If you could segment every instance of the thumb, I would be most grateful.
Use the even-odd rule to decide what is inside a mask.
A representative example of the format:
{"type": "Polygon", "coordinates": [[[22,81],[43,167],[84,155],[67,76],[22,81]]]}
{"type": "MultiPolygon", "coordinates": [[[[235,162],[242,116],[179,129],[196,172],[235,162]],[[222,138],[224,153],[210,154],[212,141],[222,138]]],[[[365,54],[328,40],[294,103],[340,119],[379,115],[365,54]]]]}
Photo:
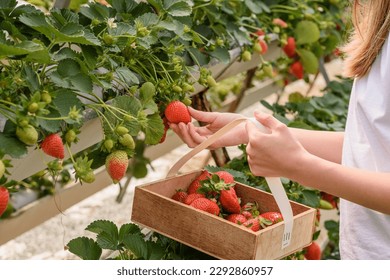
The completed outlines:
{"type": "Polygon", "coordinates": [[[212,112],[203,111],[197,110],[189,106],[188,109],[192,117],[197,120],[206,123],[211,123],[215,118],[214,113],[212,112]]]}
{"type": "Polygon", "coordinates": [[[280,125],[280,122],[274,117],[270,114],[259,111],[256,111],[254,114],[255,117],[257,121],[258,121],[265,127],[272,131],[280,125]]]}

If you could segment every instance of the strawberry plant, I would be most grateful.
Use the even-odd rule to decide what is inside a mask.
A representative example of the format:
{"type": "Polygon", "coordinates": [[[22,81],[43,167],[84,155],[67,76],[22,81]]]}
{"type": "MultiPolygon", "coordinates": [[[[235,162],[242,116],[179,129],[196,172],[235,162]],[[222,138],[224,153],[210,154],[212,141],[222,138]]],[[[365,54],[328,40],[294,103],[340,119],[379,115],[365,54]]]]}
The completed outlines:
{"type": "Polygon", "coordinates": [[[144,234],[138,226],[134,224],[123,224],[119,228],[112,221],[104,220],[96,220],[88,225],[86,230],[97,235],[95,239],[88,237],[78,237],[73,239],[68,242],[66,248],[73,254],[84,260],[97,260],[103,258],[103,252],[107,255],[106,259],[125,260],[171,260],[206,259],[213,259],[213,257],[196,250],[162,235],[156,233],[144,234]]]}

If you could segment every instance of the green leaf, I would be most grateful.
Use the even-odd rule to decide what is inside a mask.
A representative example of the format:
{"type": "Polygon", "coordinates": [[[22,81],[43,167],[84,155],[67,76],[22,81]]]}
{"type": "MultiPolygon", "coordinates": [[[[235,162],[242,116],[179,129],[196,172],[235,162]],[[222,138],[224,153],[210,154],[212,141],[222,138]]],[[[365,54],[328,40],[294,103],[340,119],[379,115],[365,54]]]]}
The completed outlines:
{"type": "Polygon", "coordinates": [[[118,229],[116,225],[111,221],[107,220],[96,220],[88,225],[85,230],[87,230],[94,233],[100,234],[101,232],[105,232],[113,234],[113,235],[118,233],[118,229]]]}
{"type": "Polygon", "coordinates": [[[231,61],[231,59],[230,54],[226,48],[218,47],[215,50],[210,53],[211,56],[217,59],[221,62],[227,64],[231,61]]]}
{"type": "Polygon", "coordinates": [[[305,49],[298,49],[296,50],[301,59],[303,67],[306,72],[311,74],[315,74],[318,72],[319,64],[318,58],[314,55],[314,53],[305,49]]]}
{"type": "Polygon", "coordinates": [[[147,118],[147,124],[145,128],[144,126],[145,138],[145,144],[148,144],[153,145],[158,144],[164,132],[164,125],[162,120],[158,113],[154,113],[156,114],[148,115],[147,118]]]}
{"type": "Polygon", "coordinates": [[[134,224],[129,224],[129,223],[127,224],[123,224],[121,227],[120,226],[118,239],[119,243],[122,243],[125,238],[130,235],[134,235],[137,234],[142,236],[141,230],[138,225],[134,224]]]}
{"type": "Polygon", "coordinates": [[[161,245],[151,241],[146,241],[147,249],[148,254],[146,259],[149,260],[161,260],[165,254],[166,248],[162,246],[161,245]]]}
{"type": "Polygon", "coordinates": [[[169,0],[165,0],[164,3],[164,7],[168,14],[169,14],[176,17],[182,17],[191,15],[192,11],[192,8],[190,4],[192,2],[188,1],[184,2],[186,1],[169,0]]]}
{"type": "Polygon", "coordinates": [[[34,92],[40,89],[39,79],[37,73],[34,71],[30,65],[26,64],[22,69],[21,73],[21,77],[26,81],[31,92],[34,92]]]}
{"type": "Polygon", "coordinates": [[[0,1],[0,9],[12,8],[12,9],[16,6],[17,2],[16,0],[4,0],[0,1]]]}
{"type": "Polygon", "coordinates": [[[143,26],[148,26],[155,25],[159,22],[159,18],[156,14],[152,13],[146,13],[142,15],[138,17],[137,17],[136,21],[137,21],[143,24],[143,26]]]}
{"type": "Polygon", "coordinates": [[[200,66],[208,64],[209,61],[209,57],[201,52],[197,48],[189,47],[187,50],[191,57],[194,61],[196,65],[200,65],[200,66]]]}
{"type": "Polygon", "coordinates": [[[97,235],[96,241],[99,246],[103,249],[115,250],[118,249],[118,232],[107,232],[103,231],[97,235]]]}
{"type": "Polygon", "coordinates": [[[98,60],[98,56],[97,52],[95,48],[90,46],[82,45],[81,47],[84,60],[85,64],[90,70],[94,70],[96,67],[98,60]]]}
{"type": "Polygon", "coordinates": [[[0,153],[7,154],[11,157],[14,158],[20,158],[26,155],[27,153],[27,149],[26,145],[19,141],[17,138],[8,136],[3,133],[0,132],[0,153]]]}
{"type": "MultiPolygon", "coordinates": [[[[137,116],[142,109],[142,105],[138,99],[132,96],[119,96],[111,100],[113,105],[109,105],[123,110],[123,111],[128,113],[128,114],[133,116],[137,116]]],[[[111,128],[110,128],[109,124],[114,127],[123,119],[123,115],[116,112],[115,115],[111,112],[114,110],[106,110],[104,114],[107,121],[103,121],[103,126],[104,132],[106,136],[112,134],[111,128]]],[[[135,118],[131,120],[122,123],[129,131],[132,136],[137,136],[141,128],[139,123],[135,118]]]]}
{"type": "Polygon", "coordinates": [[[72,239],[67,245],[69,251],[84,260],[99,260],[102,253],[102,250],[94,240],[90,238],[84,237],[77,237],[79,238],[72,239]]]}
{"type": "Polygon", "coordinates": [[[139,84],[139,80],[137,76],[129,69],[125,67],[120,67],[115,70],[115,75],[118,79],[124,83],[129,87],[135,84],[139,84]]]}
{"type": "Polygon", "coordinates": [[[71,59],[64,59],[58,63],[57,70],[57,71],[62,77],[75,76],[79,75],[80,73],[80,66],[75,60],[71,59]]]}
{"type": "Polygon", "coordinates": [[[129,235],[124,238],[123,242],[126,248],[130,250],[138,259],[144,259],[144,260],[148,259],[148,247],[143,237],[139,235],[129,235]]]}
{"type": "Polygon", "coordinates": [[[255,14],[259,14],[263,12],[263,9],[265,5],[261,1],[245,0],[245,5],[248,7],[251,12],[255,14]]]}
{"type": "Polygon", "coordinates": [[[87,6],[81,6],[80,9],[80,13],[92,20],[94,19],[98,19],[99,21],[103,21],[110,17],[109,9],[107,6],[98,4],[96,3],[89,3],[89,5],[87,6]]]}
{"type": "Polygon", "coordinates": [[[137,7],[138,3],[133,0],[112,0],[111,3],[112,7],[119,13],[122,14],[120,13],[130,14],[132,10],[136,7],[137,7]]]}
{"type": "MultiPolygon", "coordinates": [[[[39,119],[37,120],[40,127],[49,132],[57,132],[60,130],[62,121],[60,120],[50,120],[37,118],[39,119]]],[[[45,118],[57,118],[61,116],[57,110],[53,110],[47,115],[45,115],[45,118]]]]}
{"type": "Polygon", "coordinates": [[[37,43],[30,41],[22,41],[21,43],[13,45],[6,44],[0,43],[0,57],[14,56],[19,55],[24,55],[32,53],[39,51],[43,51],[44,50],[43,46],[37,43]]]}
{"type": "Polygon", "coordinates": [[[88,45],[100,45],[100,41],[95,37],[91,31],[84,29],[82,25],[73,22],[69,22],[61,28],[61,31],[56,28],[52,25],[47,22],[45,15],[41,12],[34,12],[36,13],[22,14],[20,17],[20,21],[30,27],[39,32],[43,34],[51,41],[57,43],[65,42],[70,43],[76,43],[88,45]]]}
{"type": "Polygon", "coordinates": [[[296,44],[308,44],[313,43],[319,40],[320,36],[320,32],[319,28],[317,24],[311,21],[305,20],[303,20],[298,23],[294,31],[296,40],[296,44]]]}
{"type": "MultiPolygon", "coordinates": [[[[56,107],[58,111],[62,117],[67,117],[71,108],[74,107],[81,110],[83,106],[82,102],[80,100],[74,92],[70,90],[66,89],[60,89],[55,92],[55,97],[52,102],[56,107]]],[[[72,121],[70,120],[66,120],[66,122],[72,121]]]]}
{"type": "Polygon", "coordinates": [[[310,207],[314,207],[314,208],[318,207],[319,203],[319,198],[317,192],[318,191],[310,190],[303,190],[302,192],[303,198],[302,203],[310,207]]]}

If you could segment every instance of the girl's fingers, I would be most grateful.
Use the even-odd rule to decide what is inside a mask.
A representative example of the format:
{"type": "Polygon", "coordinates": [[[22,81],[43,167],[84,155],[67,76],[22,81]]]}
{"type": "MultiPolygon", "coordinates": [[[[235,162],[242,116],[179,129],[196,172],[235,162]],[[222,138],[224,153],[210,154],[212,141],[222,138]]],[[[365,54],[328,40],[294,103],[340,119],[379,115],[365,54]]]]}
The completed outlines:
{"type": "Polygon", "coordinates": [[[200,111],[193,108],[192,107],[188,107],[190,113],[193,118],[199,121],[206,123],[212,123],[215,119],[216,118],[215,113],[211,112],[200,111]]]}

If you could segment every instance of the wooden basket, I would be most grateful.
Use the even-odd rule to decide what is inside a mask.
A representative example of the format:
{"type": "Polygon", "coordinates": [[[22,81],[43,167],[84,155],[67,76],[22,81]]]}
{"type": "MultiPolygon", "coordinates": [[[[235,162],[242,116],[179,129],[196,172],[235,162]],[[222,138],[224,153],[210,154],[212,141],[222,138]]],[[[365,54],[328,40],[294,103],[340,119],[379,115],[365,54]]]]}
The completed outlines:
{"type": "MultiPolygon", "coordinates": [[[[190,184],[203,170],[198,170],[184,174],[172,176],[170,171],[167,178],[136,187],[134,195],[131,220],[136,223],[217,258],[222,259],[243,260],[266,259],[280,259],[302,249],[311,243],[315,228],[316,210],[301,204],[291,201],[287,201],[292,210],[291,221],[294,225],[290,231],[288,247],[284,242],[285,227],[286,221],[281,222],[256,232],[228,221],[222,218],[194,208],[183,203],[171,199],[172,195],[179,189],[187,190],[190,184]]],[[[246,185],[236,182],[236,187],[237,196],[241,198],[242,204],[249,202],[257,202],[260,208],[260,212],[275,211],[280,211],[277,201],[273,195],[246,185]]],[[[191,154],[187,154],[172,168],[175,173],[191,154]]],[[[194,149],[194,154],[209,144],[201,144],[194,149]]]]}

